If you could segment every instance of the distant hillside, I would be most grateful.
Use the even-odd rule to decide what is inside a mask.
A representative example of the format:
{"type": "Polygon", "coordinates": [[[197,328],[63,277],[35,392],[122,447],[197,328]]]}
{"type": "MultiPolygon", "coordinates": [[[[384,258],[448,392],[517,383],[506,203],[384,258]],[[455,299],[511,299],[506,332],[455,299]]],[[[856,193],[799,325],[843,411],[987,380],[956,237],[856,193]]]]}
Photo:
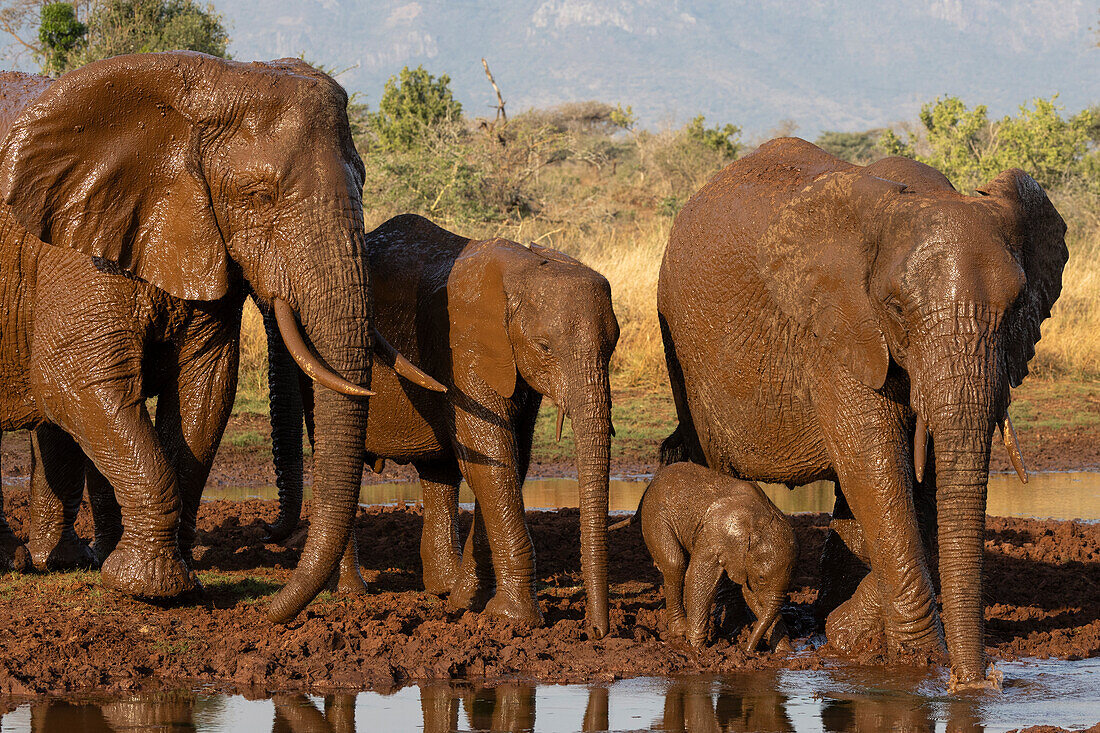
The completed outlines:
{"type": "Polygon", "coordinates": [[[921,102],[946,93],[989,104],[996,115],[1008,112],[1027,99],[1061,92],[1061,102],[1072,111],[1100,101],[1100,49],[1095,48],[1099,1],[1086,0],[596,0],[214,0],[230,23],[231,51],[239,59],[299,55],[334,68],[357,66],[339,77],[346,86],[376,103],[385,79],[407,64],[451,75],[456,93],[471,114],[488,113],[492,94],[481,69],[480,57],[487,57],[512,111],[571,100],[595,99],[632,105],[645,126],[684,121],[701,111],[713,122],[734,122],[760,135],[786,118],[796,121],[802,134],[812,137],[819,129],[861,129],[914,118],[921,102]]]}

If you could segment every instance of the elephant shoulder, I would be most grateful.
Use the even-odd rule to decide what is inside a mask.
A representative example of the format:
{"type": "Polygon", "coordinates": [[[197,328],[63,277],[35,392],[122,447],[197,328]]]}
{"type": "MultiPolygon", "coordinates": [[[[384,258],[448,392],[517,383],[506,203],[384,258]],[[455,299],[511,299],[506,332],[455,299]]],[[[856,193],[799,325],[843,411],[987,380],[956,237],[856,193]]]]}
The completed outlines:
{"type": "Polygon", "coordinates": [[[911,190],[916,192],[927,191],[955,191],[954,187],[943,173],[928,165],[915,160],[898,156],[894,156],[879,160],[864,167],[865,172],[876,177],[904,184],[911,190]]]}

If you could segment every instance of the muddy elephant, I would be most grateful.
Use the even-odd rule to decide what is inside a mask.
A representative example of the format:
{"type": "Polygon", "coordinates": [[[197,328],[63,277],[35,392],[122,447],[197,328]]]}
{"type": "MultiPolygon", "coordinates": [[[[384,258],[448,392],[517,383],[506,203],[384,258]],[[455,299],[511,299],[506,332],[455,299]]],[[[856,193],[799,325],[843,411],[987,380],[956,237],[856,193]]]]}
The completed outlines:
{"type": "MultiPolygon", "coordinates": [[[[141,366],[128,360],[83,389],[63,388],[36,404],[25,371],[10,361],[25,353],[33,317],[33,294],[44,274],[36,266],[45,243],[110,262],[171,296],[209,309],[245,286],[278,314],[281,334],[305,370],[324,384],[317,396],[317,517],[302,561],[288,585],[274,598],[268,615],[279,622],[293,617],[324,585],[345,545],[360,480],[368,391],[359,385],[370,382],[371,297],[363,247],[361,187],[365,171],[352,143],[346,115],[347,94],[333,80],[298,60],[244,64],[188,52],[123,56],[90,64],[51,83],[5,78],[3,92],[6,135],[0,147],[0,190],[5,204],[3,286],[5,319],[0,326],[3,390],[9,398],[0,427],[7,430],[49,422],[66,430],[117,490],[126,532],[103,566],[104,584],[143,597],[174,597],[197,586],[178,549],[179,481],[166,453],[194,451],[191,445],[163,445],[144,405],[141,366]]],[[[109,339],[96,349],[73,354],[92,373],[119,343],[109,339]]]]}
{"type": "Polygon", "coordinates": [[[851,598],[829,615],[825,634],[841,648],[884,632],[890,652],[942,650],[944,641],[914,504],[938,503],[938,555],[947,646],[954,674],[962,685],[982,684],[985,676],[981,574],[986,487],[991,438],[1000,423],[1010,445],[1015,443],[1007,417],[1010,389],[1022,382],[1043,322],[1059,293],[1066,256],[1065,224],[1039,185],[1018,168],[1000,174],[972,197],[958,193],[940,172],[911,160],[890,158],[865,167],[850,165],[799,139],[775,139],[725,168],[694,195],[675,220],[661,268],[656,301],[679,424],[662,448],[664,462],[688,459],[743,478],[798,486],[816,480],[835,480],[855,519],[852,529],[871,568],[851,598]]]}
{"type": "Polygon", "coordinates": [[[745,603],[756,617],[745,649],[753,653],[767,632],[775,625],[787,593],[798,552],[797,540],[789,520],[755,483],[738,480],[692,463],[682,462],[660,467],[644,493],[634,520],[640,522],[645,543],[662,576],[669,634],[687,639],[694,647],[706,643],[710,617],[723,576],[740,586],[745,603]]]}
{"type": "MultiPolygon", "coordinates": [[[[580,489],[582,569],[587,593],[586,622],[589,633],[598,639],[608,632],[607,542],[606,527],[611,429],[609,363],[619,335],[607,279],[579,262],[554,250],[499,239],[473,240],[453,234],[417,215],[395,216],[367,235],[366,246],[375,285],[375,311],[379,327],[414,364],[447,386],[447,394],[420,389],[380,365],[374,370],[365,448],[370,462],[388,458],[416,466],[424,495],[424,526],[421,547],[426,589],[438,593],[450,591],[452,603],[471,605],[495,579],[496,593],[485,608],[491,613],[536,624],[541,618],[535,594],[533,550],[525,522],[521,488],[528,469],[534,425],[543,395],[559,406],[558,436],[565,415],[572,418],[580,489]],[[477,497],[474,524],[460,564],[457,519],[458,486],[464,477],[477,497]]],[[[298,524],[301,502],[301,407],[292,388],[296,383],[288,358],[271,352],[272,431],[282,510],[270,533],[283,538],[298,524]]],[[[357,573],[353,548],[341,566],[344,577],[357,573]]]]}

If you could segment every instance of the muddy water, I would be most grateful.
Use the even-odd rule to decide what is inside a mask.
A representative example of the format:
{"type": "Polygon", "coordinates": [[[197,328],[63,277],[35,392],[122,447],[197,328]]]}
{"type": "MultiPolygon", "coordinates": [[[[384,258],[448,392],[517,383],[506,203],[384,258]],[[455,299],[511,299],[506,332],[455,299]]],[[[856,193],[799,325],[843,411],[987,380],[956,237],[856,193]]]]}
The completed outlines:
{"type": "Polygon", "coordinates": [[[851,668],[828,671],[778,671],[711,678],[636,678],[597,686],[509,683],[490,688],[471,683],[411,685],[389,694],[371,692],[325,696],[283,695],[264,700],[186,690],[108,699],[43,700],[23,705],[2,717],[2,731],[99,731],[141,729],[219,731],[260,730],[285,731],[449,731],[453,730],[554,731],[847,731],[851,730],[962,731],[1002,731],[1045,723],[1080,729],[1100,722],[1100,660],[1055,662],[1033,660],[1002,665],[1007,680],[1003,692],[950,695],[944,692],[944,679],[938,674],[851,668]]]}
{"type": "MultiPolygon", "coordinates": [[[[1100,472],[1050,472],[1031,474],[1028,485],[1022,484],[1014,474],[995,474],[990,477],[987,510],[989,515],[1062,519],[1100,520],[1100,472]]],[[[834,497],[832,482],[818,482],[792,491],[782,486],[766,486],[765,490],[781,510],[788,513],[831,511],[834,497]]],[[[579,506],[577,484],[574,479],[533,479],[527,481],[523,490],[526,507],[531,509],[579,506]]],[[[359,501],[365,504],[415,503],[421,499],[419,483],[393,483],[364,486],[359,501]]],[[[646,475],[611,481],[610,507],[612,511],[635,511],[646,485],[646,475]]],[[[203,497],[208,499],[277,498],[275,487],[207,487],[203,497]]],[[[474,495],[464,483],[460,490],[460,502],[472,504],[474,495]]]]}

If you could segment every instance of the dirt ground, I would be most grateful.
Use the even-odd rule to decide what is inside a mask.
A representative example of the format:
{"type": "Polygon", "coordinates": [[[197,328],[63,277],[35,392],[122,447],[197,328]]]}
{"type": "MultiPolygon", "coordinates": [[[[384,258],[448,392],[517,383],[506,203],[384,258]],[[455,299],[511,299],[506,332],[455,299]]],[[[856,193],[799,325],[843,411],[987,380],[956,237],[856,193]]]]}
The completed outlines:
{"type": "MultiPolygon", "coordinates": [[[[699,651],[665,643],[660,582],[636,525],[611,535],[612,633],[602,641],[588,641],[582,631],[584,596],[579,570],[577,510],[528,513],[536,553],[539,596],[547,626],[529,631],[448,607],[444,601],[421,590],[418,548],[421,522],[419,506],[360,508],[356,526],[363,572],[373,592],[368,596],[342,597],[325,593],[287,627],[273,627],[262,614],[267,599],[288,577],[298,558],[303,531],[283,545],[265,544],[262,522],[275,517],[274,501],[203,502],[196,559],[206,598],[163,609],[102,590],[97,572],[1,577],[0,587],[0,695],[19,696],[93,689],[127,690],[177,684],[206,684],[256,694],[274,690],[387,689],[415,680],[470,678],[522,678],[553,682],[607,681],[621,676],[713,673],[770,667],[817,668],[835,658],[827,645],[816,649],[810,607],[817,593],[817,565],[826,525],[825,515],[795,516],[801,555],[785,617],[802,650],[790,655],[776,653],[748,656],[727,639],[699,651]]],[[[991,518],[986,541],[987,644],[992,658],[1043,657],[1077,659],[1100,655],[1100,524],[991,518]]],[[[9,488],[5,501],[14,530],[23,536],[27,492],[9,488]]],[[[889,661],[871,646],[855,662],[875,664],[889,661]]],[[[86,506],[77,521],[82,537],[92,533],[86,506]]],[[[942,660],[907,660],[919,664],[942,660]]]]}

